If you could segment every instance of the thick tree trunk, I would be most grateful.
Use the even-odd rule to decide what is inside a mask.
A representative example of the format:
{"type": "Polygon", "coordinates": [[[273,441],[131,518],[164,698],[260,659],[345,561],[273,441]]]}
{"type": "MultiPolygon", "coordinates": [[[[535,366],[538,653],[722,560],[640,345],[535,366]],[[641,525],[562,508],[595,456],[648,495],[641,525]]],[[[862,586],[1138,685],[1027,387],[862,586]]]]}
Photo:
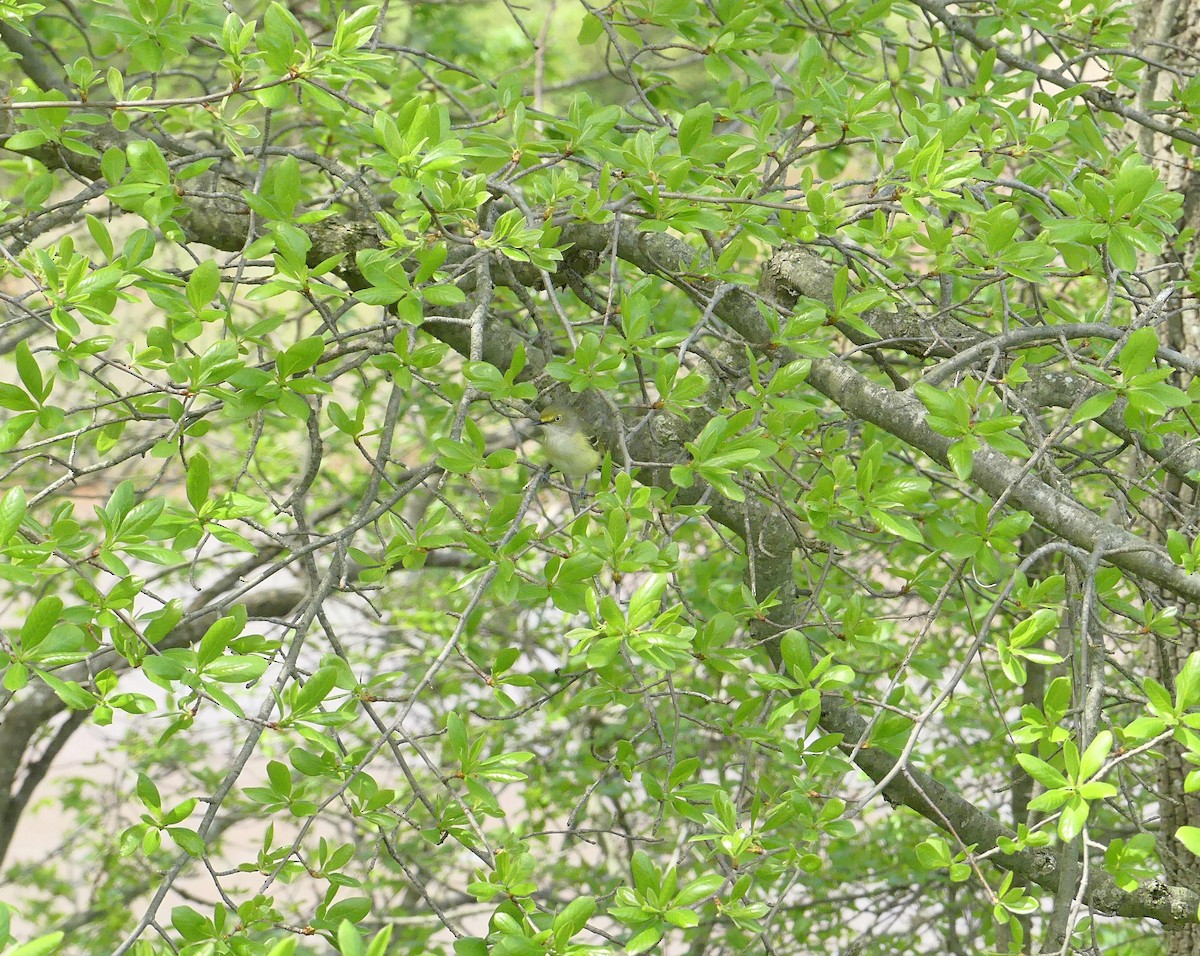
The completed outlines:
{"type": "MultiPolygon", "coordinates": [[[[1145,159],[1157,167],[1167,186],[1184,197],[1178,228],[1193,230],[1196,236],[1183,249],[1164,252],[1158,264],[1167,267],[1156,273],[1177,284],[1178,293],[1170,300],[1166,344],[1193,358],[1200,358],[1200,301],[1181,287],[1200,250],[1200,174],[1173,148],[1172,140],[1140,127],[1132,132],[1145,159]]],[[[1172,101],[1175,85],[1185,83],[1188,72],[1195,72],[1194,52],[1200,44],[1200,0],[1153,0],[1142,5],[1135,35],[1143,41],[1142,54],[1163,67],[1149,66],[1138,98],[1141,109],[1154,109],[1152,104],[1172,101]]],[[[1186,850],[1174,837],[1179,826],[1200,826],[1200,795],[1184,793],[1184,781],[1192,766],[1183,761],[1183,749],[1173,744],[1164,747],[1166,759],[1161,763],[1157,779],[1160,813],[1159,849],[1168,883],[1200,887],[1200,858],[1186,850]]],[[[1160,681],[1173,690],[1175,676],[1190,654],[1200,649],[1200,631],[1186,622],[1196,615],[1196,607],[1179,607],[1179,618],[1185,622],[1176,640],[1156,639],[1149,649],[1160,681]]],[[[1195,490],[1174,478],[1166,484],[1171,496],[1157,506],[1157,532],[1164,540],[1168,531],[1175,528],[1190,539],[1197,534],[1195,490]]],[[[1169,929],[1165,952],[1170,956],[1192,956],[1200,951],[1200,926],[1192,924],[1169,929]]],[[[1176,383],[1186,388],[1186,380],[1176,383]]]]}

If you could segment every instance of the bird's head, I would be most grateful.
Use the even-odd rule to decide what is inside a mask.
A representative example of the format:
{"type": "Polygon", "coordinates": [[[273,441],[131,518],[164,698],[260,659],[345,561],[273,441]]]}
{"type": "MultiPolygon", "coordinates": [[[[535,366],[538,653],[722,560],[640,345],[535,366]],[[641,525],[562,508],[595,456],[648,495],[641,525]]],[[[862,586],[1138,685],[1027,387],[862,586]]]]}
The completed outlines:
{"type": "Polygon", "coordinates": [[[570,428],[578,428],[578,418],[571,409],[558,405],[551,405],[542,411],[534,423],[536,427],[561,425],[570,428]]]}

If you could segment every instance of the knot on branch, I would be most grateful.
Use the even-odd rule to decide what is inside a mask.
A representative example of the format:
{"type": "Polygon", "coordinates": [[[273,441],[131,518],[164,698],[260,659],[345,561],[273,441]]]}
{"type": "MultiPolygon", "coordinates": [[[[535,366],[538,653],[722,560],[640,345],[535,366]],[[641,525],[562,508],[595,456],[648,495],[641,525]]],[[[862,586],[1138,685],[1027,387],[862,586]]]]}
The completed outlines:
{"type": "Polygon", "coordinates": [[[801,295],[822,301],[832,301],[833,279],[831,267],[811,251],[799,246],[783,246],[762,265],[759,287],[760,294],[781,309],[791,310],[801,295]]]}

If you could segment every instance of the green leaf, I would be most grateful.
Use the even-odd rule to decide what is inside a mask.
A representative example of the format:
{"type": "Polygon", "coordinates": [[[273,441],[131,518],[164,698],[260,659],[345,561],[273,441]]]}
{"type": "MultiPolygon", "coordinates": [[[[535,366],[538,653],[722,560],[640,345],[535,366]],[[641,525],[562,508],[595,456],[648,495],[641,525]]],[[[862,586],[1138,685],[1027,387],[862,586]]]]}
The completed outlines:
{"type": "Polygon", "coordinates": [[[1119,353],[1119,362],[1123,377],[1127,379],[1146,370],[1154,357],[1158,347],[1158,338],[1153,328],[1145,327],[1133,331],[1119,353]]]}
{"type": "Polygon", "coordinates": [[[325,349],[325,340],[318,335],[300,340],[285,350],[276,360],[276,366],[280,377],[287,377],[309,369],[319,361],[325,349]]]}
{"type": "Polygon", "coordinates": [[[952,444],[948,450],[948,458],[952,469],[957,477],[961,480],[968,480],[973,472],[975,446],[973,440],[963,439],[952,444]]]}
{"type": "Polygon", "coordinates": [[[339,669],[334,667],[322,667],[305,682],[302,688],[295,698],[293,704],[293,714],[301,714],[310,712],[323,702],[336,685],[339,669]]]}
{"type": "Polygon", "coordinates": [[[1200,651],[1194,651],[1189,656],[1177,675],[1175,682],[1176,699],[1174,708],[1179,712],[1189,709],[1200,703],[1200,651]]]}
{"type": "Polygon", "coordinates": [[[675,897],[673,901],[674,905],[681,907],[691,906],[716,893],[725,884],[725,878],[718,874],[713,873],[697,878],[685,886],[675,897]]]}
{"type": "Polygon", "coordinates": [[[5,143],[5,147],[10,150],[19,151],[33,149],[45,143],[48,138],[45,133],[39,130],[24,130],[9,137],[5,143]]]}
{"type": "MultiPolygon", "coordinates": [[[[23,410],[35,409],[37,404],[23,389],[9,383],[0,383],[0,406],[18,411],[23,410]]],[[[36,414],[32,417],[36,421],[36,414]]]]}
{"type": "Polygon", "coordinates": [[[708,140],[712,135],[714,119],[714,111],[711,103],[704,102],[687,111],[680,121],[678,129],[678,141],[680,153],[684,155],[692,155],[698,146],[708,140]]]}
{"type": "Polygon", "coordinates": [[[204,676],[224,683],[240,683],[254,681],[266,671],[269,662],[264,658],[248,655],[229,655],[218,658],[204,668],[204,676]]]}
{"type": "Polygon", "coordinates": [[[1060,839],[1065,842],[1071,842],[1082,831],[1090,814],[1090,805],[1084,800],[1077,798],[1072,798],[1064,807],[1059,818],[1057,832],[1060,839]]]}
{"type": "Polygon", "coordinates": [[[584,929],[588,921],[596,910],[596,900],[590,896],[584,896],[575,899],[555,917],[552,927],[556,935],[560,935],[564,942],[572,938],[584,929]]]}
{"type": "Polygon", "coordinates": [[[217,293],[220,283],[220,273],[215,260],[207,259],[200,263],[193,271],[187,283],[186,292],[186,298],[193,309],[199,310],[209,305],[217,293]]]}
{"type": "Polygon", "coordinates": [[[1099,771],[1111,750],[1114,742],[1112,732],[1105,730],[1097,734],[1080,758],[1079,780],[1089,780],[1099,771]]]}
{"type": "Polygon", "coordinates": [[[1062,788],[1068,785],[1067,779],[1057,770],[1050,765],[1030,754],[1018,753],[1016,759],[1019,765],[1032,777],[1048,789],[1062,788]]]}
{"type": "Polygon", "coordinates": [[[1082,403],[1072,416],[1072,422],[1076,424],[1095,419],[1107,411],[1117,398],[1117,392],[1105,391],[1091,396],[1082,403]]]}
{"type": "Polygon", "coordinates": [[[49,595],[38,600],[27,615],[19,633],[21,646],[27,651],[36,647],[49,635],[51,630],[58,622],[64,607],[63,600],[55,595],[49,595]]]}
{"type": "Polygon", "coordinates": [[[151,778],[143,773],[139,773],[137,778],[136,791],[138,798],[148,809],[157,810],[161,807],[161,798],[157,787],[151,778]]]}
{"type": "Polygon", "coordinates": [[[869,514],[881,529],[906,540],[923,544],[924,538],[919,526],[914,520],[906,516],[896,514],[878,509],[872,508],[869,514]]]}
{"type": "Polygon", "coordinates": [[[27,505],[24,490],[19,486],[14,486],[9,489],[0,500],[0,548],[10,542],[20,527],[26,515],[27,505]]]}
{"type": "Polygon", "coordinates": [[[643,893],[649,893],[657,887],[658,881],[658,872],[648,855],[644,851],[638,850],[633,855],[631,863],[635,886],[643,893]]]}
{"type": "Polygon", "coordinates": [[[49,395],[50,387],[44,382],[40,368],[33,357],[27,341],[23,339],[15,347],[14,354],[19,376],[28,393],[36,400],[42,402],[49,395]]]}
{"type": "Polygon", "coordinates": [[[338,951],[341,956],[365,956],[365,948],[362,937],[352,923],[344,918],[339,924],[337,930],[338,951]]]}
{"type": "Polygon", "coordinates": [[[190,906],[176,906],[171,913],[172,923],[184,939],[195,941],[208,937],[212,925],[190,906]]]}
{"type": "Polygon", "coordinates": [[[59,930],[4,951],[4,956],[47,956],[58,951],[65,934],[59,930]]]}
{"type": "Polygon", "coordinates": [[[583,16],[577,38],[577,42],[582,46],[591,45],[603,35],[603,24],[594,14],[588,13],[583,16]]]}
{"type": "Polygon", "coordinates": [[[1178,840],[1194,855],[1200,856],[1200,828],[1189,826],[1181,826],[1176,830],[1175,837],[1178,840]]]}
{"type": "Polygon", "coordinates": [[[193,454],[188,464],[186,486],[186,493],[188,501],[198,513],[208,500],[211,486],[211,477],[209,461],[203,453],[198,452],[193,454]]]}
{"type": "Polygon", "coordinates": [[[656,946],[663,936],[664,928],[660,923],[646,928],[633,935],[625,944],[625,953],[635,956],[656,946]]]}
{"type": "Polygon", "coordinates": [[[435,286],[427,286],[420,291],[426,301],[432,305],[446,307],[456,306],[467,300],[464,292],[456,286],[450,285],[437,285],[435,286]]]}

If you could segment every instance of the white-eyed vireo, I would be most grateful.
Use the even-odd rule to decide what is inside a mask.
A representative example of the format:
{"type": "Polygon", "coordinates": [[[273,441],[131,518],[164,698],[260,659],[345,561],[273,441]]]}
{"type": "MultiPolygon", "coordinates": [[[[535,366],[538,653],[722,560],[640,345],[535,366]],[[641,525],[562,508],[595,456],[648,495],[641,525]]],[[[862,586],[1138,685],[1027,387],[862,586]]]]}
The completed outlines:
{"type": "Polygon", "coordinates": [[[569,408],[552,404],[541,413],[535,425],[542,428],[542,438],[545,455],[552,467],[570,479],[583,478],[597,469],[601,461],[601,457],[580,425],[578,416],[569,408]]]}

